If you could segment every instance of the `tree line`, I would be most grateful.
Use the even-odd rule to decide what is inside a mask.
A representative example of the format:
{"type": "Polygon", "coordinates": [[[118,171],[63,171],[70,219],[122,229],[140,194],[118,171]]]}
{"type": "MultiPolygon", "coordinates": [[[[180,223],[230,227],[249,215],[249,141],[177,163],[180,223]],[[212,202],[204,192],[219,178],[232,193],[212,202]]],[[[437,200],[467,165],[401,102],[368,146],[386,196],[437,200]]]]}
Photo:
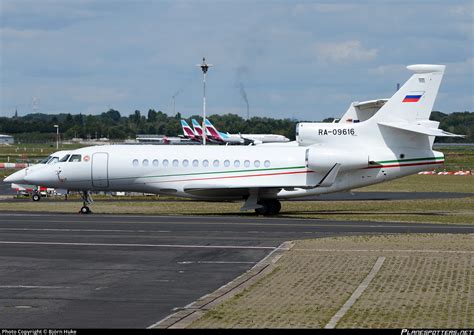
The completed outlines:
{"type": "MultiPolygon", "coordinates": [[[[73,115],[68,113],[54,114],[29,114],[24,116],[0,117],[0,133],[13,135],[17,141],[26,142],[41,142],[56,141],[56,130],[53,125],[59,125],[62,139],[67,140],[74,138],[91,139],[105,137],[114,140],[134,139],[137,134],[158,134],[170,136],[177,136],[182,134],[180,120],[183,116],[179,113],[171,117],[165,113],[151,109],[145,114],[138,110],[128,116],[122,116],[119,111],[112,109],[99,115],[87,115],[79,114],[73,115]]],[[[278,119],[263,117],[253,117],[248,121],[235,114],[226,114],[222,115],[212,115],[207,118],[221,131],[228,131],[232,133],[270,133],[283,135],[293,140],[295,139],[295,128],[298,121],[290,119],[278,119]]],[[[465,139],[451,138],[438,138],[436,142],[474,142],[474,112],[464,112],[447,114],[439,112],[432,112],[431,119],[440,122],[440,128],[453,133],[466,135],[465,139]]],[[[201,118],[198,114],[187,119],[194,118],[201,122],[201,118]]],[[[332,122],[332,118],[322,120],[322,122],[332,122]]]]}

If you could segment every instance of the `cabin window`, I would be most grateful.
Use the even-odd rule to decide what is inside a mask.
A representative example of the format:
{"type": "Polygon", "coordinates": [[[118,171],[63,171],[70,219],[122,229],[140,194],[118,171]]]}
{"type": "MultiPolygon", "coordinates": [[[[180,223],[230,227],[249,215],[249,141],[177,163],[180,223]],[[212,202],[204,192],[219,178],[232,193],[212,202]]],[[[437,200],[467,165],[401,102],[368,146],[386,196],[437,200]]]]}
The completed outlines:
{"type": "Polygon", "coordinates": [[[163,165],[164,167],[168,167],[169,163],[170,162],[166,159],[164,160],[163,161],[163,165]]]}
{"type": "Polygon", "coordinates": [[[238,168],[239,166],[240,168],[240,161],[239,160],[235,160],[234,163],[234,167],[238,168]]]}
{"type": "Polygon", "coordinates": [[[134,159],[132,162],[133,166],[137,167],[139,164],[139,163],[138,159],[134,159]]]}
{"type": "Polygon", "coordinates": [[[244,163],[244,165],[247,169],[250,165],[250,161],[249,160],[245,160],[244,163]]]}
{"type": "Polygon", "coordinates": [[[214,160],[213,163],[214,168],[215,167],[219,167],[219,162],[220,164],[219,160],[214,160]]]}
{"type": "Polygon", "coordinates": [[[69,159],[70,155],[69,154],[65,156],[58,162],[65,162],[69,159]]]}
{"type": "Polygon", "coordinates": [[[208,160],[204,160],[202,164],[204,168],[205,167],[208,167],[209,165],[209,161],[208,160]]]}
{"type": "Polygon", "coordinates": [[[199,162],[196,158],[192,163],[193,167],[198,167],[199,166],[199,162]]]}
{"type": "Polygon", "coordinates": [[[174,162],[172,163],[173,167],[178,167],[179,165],[179,161],[176,159],[172,161],[174,162]]]}
{"type": "Polygon", "coordinates": [[[69,158],[69,162],[81,162],[81,155],[71,155],[70,160],[69,158]]]}
{"type": "Polygon", "coordinates": [[[254,162],[254,166],[257,168],[260,167],[260,161],[259,160],[255,160],[254,162]]]}
{"type": "Polygon", "coordinates": [[[183,167],[187,167],[189,164],[189,162],[186,158],[185,161],[184,159],[182,163],[183,167]]]}
{"type": "Polygon", "coordinates": [[[154,159],[152,163],[154,167],[158,167],[159,163],[160,162],[156,159],[154,159]]]}
{"type": "Polygon", "coordinates": [[[147,167],[149,164],[149,163],[148,159],[144,159],[142,162],[143,166],[147,167]]]}
{"type": "Polygon", "coordinates": [[[265,160],[264,165],[266,168],[270,167],[271,164],[269,160],[265,160]]]}
{"type": "Polygon", "coordinates": [[[229,160],[225,160],[224,162],[224,166],[227,167],[231,166],[230,165],[230,161],[229,160]]]}

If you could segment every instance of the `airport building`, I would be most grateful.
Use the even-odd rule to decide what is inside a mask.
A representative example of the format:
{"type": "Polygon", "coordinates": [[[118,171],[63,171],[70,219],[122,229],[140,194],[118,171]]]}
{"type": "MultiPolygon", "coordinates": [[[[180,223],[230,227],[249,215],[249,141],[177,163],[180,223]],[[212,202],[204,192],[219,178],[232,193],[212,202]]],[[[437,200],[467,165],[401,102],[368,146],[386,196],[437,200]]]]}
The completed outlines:
{"type": "Polygon", "coordinates": [[[138,134],[136,137],[136,141],[139,143],[156,144],[160,144],[164,143],[164,140],[165,136],[163,135],[143,134],[138,134]]]}
{"type": "Polygon", "coordinates": [[[14,140],[13,136],[8,135],[4,135],[0,134],[0,144],[14,144],[14,140]]]}

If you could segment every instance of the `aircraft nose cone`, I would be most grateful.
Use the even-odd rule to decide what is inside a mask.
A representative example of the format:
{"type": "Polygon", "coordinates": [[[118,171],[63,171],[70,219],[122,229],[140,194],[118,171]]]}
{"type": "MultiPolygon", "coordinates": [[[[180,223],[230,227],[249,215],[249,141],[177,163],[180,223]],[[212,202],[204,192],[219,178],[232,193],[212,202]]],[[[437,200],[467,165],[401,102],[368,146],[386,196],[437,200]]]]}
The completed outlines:
{"type": "Polygon", "coordinates": [[[58,180],[57,175],[53,170],[49,169],[44,169],[38,170],[27,174],[24,178],[24,181],[30,184],[37,185],[39,185],[49,187],[54,187],[54,185],[58,180]]]}
{"type": "Polygon", "coordinates": [[[8,183],[19,183],[23,182],[25,175],[25,171],[23,170],[21,170],[14,173],[3,179],[3,182],[8,183]]]}

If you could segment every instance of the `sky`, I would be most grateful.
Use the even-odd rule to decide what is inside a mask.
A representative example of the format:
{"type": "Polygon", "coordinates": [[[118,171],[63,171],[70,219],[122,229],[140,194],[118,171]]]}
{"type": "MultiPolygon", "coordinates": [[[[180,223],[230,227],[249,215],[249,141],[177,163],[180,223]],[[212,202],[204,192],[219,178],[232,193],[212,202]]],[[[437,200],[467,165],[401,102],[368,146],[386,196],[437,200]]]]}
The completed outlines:
{"type": "Polygon", "coordinates": [[[203,75],[198,65],[204,56],[213,66],[207,74],[207,115],[233,113],[246,118],[246,97],[249,104],[250,116],[285,118],[312,121],[341,116],[352,102],[389,97],[395,92],[397,83],[404,83],[411,74],[405,67],[411,63],[445,64],[447,68],[434,109],[447,113],[474,110],[474,1],[412,1],[350,1],[202,0],[198,1],[118,0],[0,0],[0,116],[25,115],[34,111],[44,113],[99,114],[113,108],[127,116],[139,109],[144,115],[150,109],[160,110],[170,115],[179,112],[185,117],[202,113],[203,75]]]}

